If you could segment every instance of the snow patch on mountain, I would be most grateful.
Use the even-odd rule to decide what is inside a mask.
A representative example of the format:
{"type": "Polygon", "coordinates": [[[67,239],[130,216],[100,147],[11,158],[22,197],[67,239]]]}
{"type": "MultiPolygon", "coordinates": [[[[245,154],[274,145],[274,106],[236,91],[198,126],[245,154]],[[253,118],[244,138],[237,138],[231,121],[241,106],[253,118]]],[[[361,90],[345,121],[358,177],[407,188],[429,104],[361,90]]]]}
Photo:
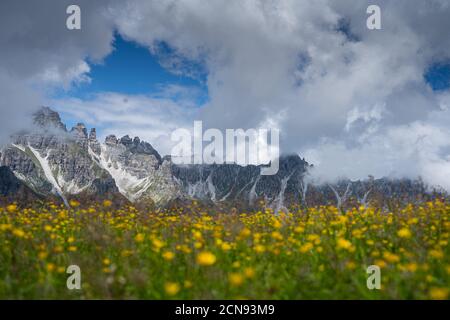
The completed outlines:
{"type": "Polygon", "coordinates": [[[68,202],[62,190],[60,185],[59,185],[52,172],[49,164],[47,160],[49,155],[48,153],[46,157],[42,157],[38,151],[28,144],[27,148],[30,150],[39,163],[39,164],[43,171],[47,179],[52,185],[57,194],[63,199],[64,203],[68,206],[68,202]]]}
{"type": "Polygon", "coordinates": [[[117,161],[115,161],[108,151],[108,147],[103,144],[100,145],[101,151],[99,155],[95,153],[89,145],[88,149],[89,153],[94,161],[96,161],[99,166],[105,170],[112,176],[115,181],[120,193],[124,195],[128,199],[133,202],[137,200],[142,193],[149,187],[148,178],[149,177],[140,179],[129,172],[117,161]]]}

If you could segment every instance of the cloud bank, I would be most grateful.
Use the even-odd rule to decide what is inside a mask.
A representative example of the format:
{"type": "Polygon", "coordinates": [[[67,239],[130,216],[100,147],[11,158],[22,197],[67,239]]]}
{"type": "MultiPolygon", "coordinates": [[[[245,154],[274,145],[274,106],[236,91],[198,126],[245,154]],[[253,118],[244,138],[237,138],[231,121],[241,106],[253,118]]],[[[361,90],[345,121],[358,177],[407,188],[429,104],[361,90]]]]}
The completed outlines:
{"type": "MultiPolygon", "coordinates": [[[[195,71],[182,61],[192,61],[201,66],[205,72],[209,99],[204,105],[193,108],[191,104],[166,97],[120,95],[113,93],[100,93],[89,101],[70,99],[58,102],[59,107],[86,120],[94,119],[109,132],[134,132],[163,144],[172,127],[191,126],[192,120],[203,120],[207,128],[257,128],[274,122],[281,131],[282,151],[299,153],[315,164],[315,174],[322,179],[328,180],[346,176],[354,179],[363,178],[370,174],[377,176],[422,176],[426,182],[450,188],[450,134],[448,126],[450,118],[448,90],[434,92],[423,76],[431,65],[450,62],[450,38],[445,34],[450,27],[450,4],[446,0],[377,1],[382,13],[382,30],[367,30],[366,25],[366,10],[371,1],[292,0],[272,1],[204,1],[196,0],[174,1],[138,1],[79,1],[83,16],[82,31],[77,34],[65,30],[65,1],[43,1],[36,4],[14,1],[2,1],[0,43],[5,50],[0,53],[1,84],[10,79],[26,87],[44,96],[52,88],[72,85],[78,81],[89,81],[89,62],[100,61],[111,52],[113,36],[115,31],[126,39],[147,47],[155,54],[160,55],[161,63],[174,73],[195,76],[195,71]],[[166,43],[172,50],[170,56],[158,50],[160,43],[166,43]]],[[[29,105],[29,101],[15,103],[13,94],[9,105],[29,105]]],[[[10,109],[5,104],[1,104],[2,113],[10,109]]],[[[17,99],[25,96],[17,92],[17,99]]]]}

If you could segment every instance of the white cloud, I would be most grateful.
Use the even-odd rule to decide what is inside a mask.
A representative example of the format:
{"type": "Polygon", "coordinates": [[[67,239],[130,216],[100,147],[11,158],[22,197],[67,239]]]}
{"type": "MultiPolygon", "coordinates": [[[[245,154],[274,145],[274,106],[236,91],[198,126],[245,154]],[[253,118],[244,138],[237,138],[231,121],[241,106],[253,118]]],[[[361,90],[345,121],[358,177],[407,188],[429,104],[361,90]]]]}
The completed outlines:
{"type": "Polygon", "coordinates": [[[58,88],[68,89],[72,84],[89,81],[87,59],[94,61],[99,61],[112,51],[111,42],[113,38],[113,23],[107,13],[107,7],[114,2],[107,1],[98,2],[83,0],[77,2],[82,8],[82,30],[72,31],[67,30],[65,22],[67,17],[66,9],[72,2],[68,0],[54,1],[50,0],[34,1],[20,1],[6,0],[0,2],[0,97],[0,132],[1,142],[5,142],[9,134],[17,130],[28,128],[32,112],[45,103],[47,94],[58,88]]]}
{"type": "Polygon", "coordinates": [[[449,166],[446,141],[450,141],[448,107],[449,93],[437,94],[426,84],[423,75],[431,63],[450,60],[450,38],[445,34],[450,27],[450,7],[445,0],[378,1],[382,11],[382,30],[371,31],[366,28],[366,9],[371,1],[293,0],[204,1],[200,0],[166,1],[137,1],[81,2],[84,30],[76,35],[59,28],[60,11],[66,2],[51,3],[49,8],[38,5],[9,1],[2,1],[0,25],[0,46],[7,49],[0,52],[0,71],[24,82],[42,75],[46,86],[88,80],[88,70],[82,61],[100,60],[110,52],[114,27],[125,38],[139,43],[160,54],[162,64],[174,72],[196,77],[196,72],[185,61],[203,65],[207,75],[206,84],[210,98],[199,114],[192,112],[193,98],[173,99],[175,88],[168,88],[158,96],[126,96],[106,92],[86,101],[71,99],[60,101],[59,109],[101,125],[119,133],[139,134],[162,149],[168,131],[179,126],[191,126],[191,119],[202,119],[207,127],[228,128],[256,128],[274,118],[281,130],[282,152],[299,151],[321,168],[320,177],[348,176],[352,178],[389,175],[426,176],[431,181],[444,185],[449,166]],[[160,42],[166,42],[174,51],[168,57],[157,50],[160,42]],[[349,22],[346,32],[337,30],[342,21],[349,22]]]}
{"type": "Polygon", "coordinates": [[[129,95],[110,92],[95,95],[88,100],[70,98],[51,101],[57,110],[69,115],[74,119],[78,119],[91,127],[100,127],[100,139],[104,139],[107,135],[112,134],[121,137],[125,135],[136,136],[151,143],[162,155],[169,154],[172,143],[170,139],[171,132],[180,127],[192,126],[194,115],[198,110],[193,101],[196,97],[186,88],[172,86],[152,95],[129,95]],[[168,92],[178,97],[176,102],[167,96],[168,92]]]}
{"type": "MultiPolygon", "coordinates": [[[[349,143],[342,139],[325,139],[310,149],[305,149],[302,153],[316,165],[313,174],[317,181],[333,181],[344,177],[356,180],[372,175],[376,177],[388,176],[397,178],[406,177],[422,177],[425,182],[431,185],[438,185],[450,191],[450,130],[447,125],[441,125],[433,121],[431,116],[427,121],[418,121],[408,124],[383,128],[369,134],[358,135],[355,140],[349,140],[354,144],[349,143]]],[[[450,112],[440,113],[440,117],[450,117],[450,112]]]]}
{"type": "Polygon", "coordinates": [[[64,70],[60,70],[58,65],[53,65],[44,70],[32,78],[31,82],[35,84],[43,83],[45,85],[43,86],[62,87],[65,89],[69,89],[73,84],[77,85],[83,83],[88,83],[92,80],[88,75],[90,68],[88,64],[84,61],[80,60],[78,64],[64,70]]]}
{"type": "Polygon", "coordinates": [[[279,125],[282,130],[284,151],[304,151],[307,159],[318,164],[316,171],[320,177],[331,179],[341,176],[363,178],[370,174],[377,176],[410,176],[427,175],[427,181],[443,184],[431,171],[446,168],[449,164],[442,152],[450,135],[445,126],[437,125],[430,115],[442,109],[443,103],[425,82],[423,75],[430,64],[450,58],[450,42],[441,35],[450,25],[447,19],[450,9],[443,1],[399,1],[395,2],[381,1],[383,25],[382,31],[369,31],[365,26],[367,1],[314,1],[264,1],[228,2],[226,7],[220,2],[181,1],[154,5],[137,2],[117,20],[119,31],[138,42],[150,46],[157,41],[166,41],[181,55],[204,62],[209,72],[207,82],[210,100],[200,117],[210,126],[221,128],[256,127],[265,120],[285,114],[279,125]],[[354,41],[335,29],[343,18],[348,21],[350,30],[359,41],[354,41]],[[142,19],[131,19],[136,16],[142,19]]]}

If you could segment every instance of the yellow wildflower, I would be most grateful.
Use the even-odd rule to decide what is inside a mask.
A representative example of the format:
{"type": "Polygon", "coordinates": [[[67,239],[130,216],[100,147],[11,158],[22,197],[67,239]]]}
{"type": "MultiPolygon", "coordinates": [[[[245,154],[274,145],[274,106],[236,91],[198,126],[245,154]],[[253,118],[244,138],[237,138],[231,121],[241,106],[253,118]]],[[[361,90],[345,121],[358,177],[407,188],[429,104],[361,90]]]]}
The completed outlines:
{"type": "Polygon", "coordinates": [[[352,243],[349,241],[343,238],[339,238],[337,241],[337,247],[340,249],[350,250],[349,251],[352,249],[352,243]]]}
{"type": "Polygon", "coordinates": [[[47,258],[48,254],[46,251],[42,251],[38,253],[38,258],[41,260],[45,260],[47,258]]]}
{"type": "Polygon", "coordinates": [[[347,262],[345,267],[350,270],[354,270],[356,267],[356,263],[353,261],[349,261],[347,262]]]}
{"type": "Polygon", "coordinates": [[[166,284],[165,282],[164,288],[166,293],[171,296],[176,295],[180,290],[180,286],[178,283],[174,282],[167,282],[166,284]]]}
{"type": "Polygon", "coordinates": [[[146,236],[142,233],[137,233],[139,234],[136,234],[135,238],[134,238],[136,242],[141,243],[144,241],[145,237],[146,236]]]}
{"type": "Polygon", "coordinates": [[[429,253],[430,256],[436,259],[442,259],[444,256],[444,254],[442,250],[438,249],[432,249],[434,250],[430,250],[429,253]]]}
{"type": "Polygon", "coordinates": [[[384,259],[390,263],[396,263],[400,261],[400,257],[397,255],[387,251],[383,253],[383,255],[384,259]]]}
{"type": "Polygon", "coordinates": [[[162,241],[156,238],[152,240],[152,243],[155,249],[159,249],[158,250],[165,246],[165,243],[162,241]]]}
{"type": "Polygon", "coordinates": [[[170,261],[174,259],[175,255],[173,252],[169,251],[164,251],[166,252],[163,252],[162,256],[165,260],[170,261]]]}
{"type": "Polygon", "coordinates": [[[239,286],[243,284],[244,279],[242,275],[238,273],[230,273],[228,278],[231,285],[234,286],[239,286]]]}
{"type": "Polygon", "coordinates": [[[381,259],[378,259],[374,261],[374,265],[375,265],[381,268],[385,268],[387,265],[385,261],[381,259]]]}
{"type": "Polygon", "coordinates": [[[266,252],[265,251],[266,249],[264,245],[261,245],[259,244],[255,246],[254,247],[255,252],[260,253],[266,252]]]}
{"type": "Polygon", "coordinates": [[[52,272],[54,271],[56,267],[55,264],[51,263],[47,263],[46,268],[48,272],[52,272]]]}
{"type": "Polygon", "coordinates": [[[253,278],[255,274],[255,270],[253,269],[254,268],[248,267],[244,269],[244,273],[245,277],[249,278],[253,278]]]}
{"type": "Polygon", "coordinates": [[[448,299],[449,293],[449,289],[445,288],[440,288],[434,287],[430,289],[429,295],[431,299],[436,300],[444,300],[448,299]]]}
{"type": "Polygon", "coordinates": [[[7,206],[6,209],[9,213],[13,213],[17,211],[17,205],[15,204],[11,204],[7,206]]]}
{"type": "Polygon", "coordinates": [[[309,242],[307,242],[301,246],[299,250],[301,253],[305,253],[309,251],[313,248],[313,244],[309,242]]]}
{"type": "Polygon", "coordinates": [[[240,236],[243,237],[247,237],[251,235],[251,233],[250,229],[246,228],[243,228],[240,232],[240,236]]]}
{"type": "Polygon", "coordinates": [[[75,208],[81,205],[80,204],[78,201],[74,200],[70,200],[70,201],[69,203],[71,207],[75,208]]]}
{"type": "Polygon", "coordinates": [[[103,206],[106,208],[111,207],[112,205],[112,201],[108,200],[104,200],[103,202],[103,206]]]}
{"type": "Polygon", "coordinates": [[[221,246],[222,250],[227,251],[228,251],[232,248],[230,244],[226,242],[223,242],[221,246]]]}
{"type": "Polygon", "coordinates": [[[401,228],[397,233],[397,235],[401,238],[411,238],[412,235],[410,230],[407,228],[401,228]]]}
{"type": "Polygon", "coordinates": [[[212,253],[207,251],[203,251],[198,254],[196,258],[196,262],[200,265],[204,266],[208,266],[213,265],[216,261],[216,256],[212,253]]]}
{"type": "Polygon", "coordinates": [[[20,238],[25,236],[25,232],[23,230],[19,229],[14,229],[13,232],[14,235],[20,238]]]}
{"type": "Polygon", "coordinates": [[[297,233],[303,233],[305,229],[303,228],[305,227],[299,226],[298,226],[294,228],[294,232],[297,233]]]}

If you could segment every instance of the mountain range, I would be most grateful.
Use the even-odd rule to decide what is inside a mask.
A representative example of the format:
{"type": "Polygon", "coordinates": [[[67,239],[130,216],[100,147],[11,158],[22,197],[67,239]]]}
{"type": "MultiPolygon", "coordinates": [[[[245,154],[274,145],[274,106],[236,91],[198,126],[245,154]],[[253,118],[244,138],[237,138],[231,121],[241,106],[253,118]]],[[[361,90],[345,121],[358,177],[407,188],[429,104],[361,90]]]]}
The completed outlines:
{"type": "Polygon", "coordinates": [[[142,141],[137,137],[132,138],[127,135],[118,139],[115,135],[107,136],[104,142],[98,141],[95,127],[89,130],[81,122],[68,131],[58,113],[47,107],[43,107],[33,115],[35,128],[12,135],[9,143],[1,148],[0,155],[0,197],[5,201],[26,201],[50,199],[67,203],[74,198],[88,200],[110,199],[119,204],[130,203],[152,205],[161,207],[180,202],[198,200],[212,204],[228,204],[252,207],[262,203],[266,206],[279,210],[294,204],[311,205],[332,203],[340,206],[350,203],[366,204],[370,201],[380,201],[385,202],[385,198],[394,196],[418,200],[437,194],[435,190],[430,191],[420,180],[369,179],[362,181],[343,180],[333,184],[316,185],[307,182],[308,169],[313,167],[298,155],[289,155],[281,156],[278,174],[270,176],[260,174],[261,166],[229,164],[175,165],[168,156],[163,157],[148,142],[142,141]]]}

